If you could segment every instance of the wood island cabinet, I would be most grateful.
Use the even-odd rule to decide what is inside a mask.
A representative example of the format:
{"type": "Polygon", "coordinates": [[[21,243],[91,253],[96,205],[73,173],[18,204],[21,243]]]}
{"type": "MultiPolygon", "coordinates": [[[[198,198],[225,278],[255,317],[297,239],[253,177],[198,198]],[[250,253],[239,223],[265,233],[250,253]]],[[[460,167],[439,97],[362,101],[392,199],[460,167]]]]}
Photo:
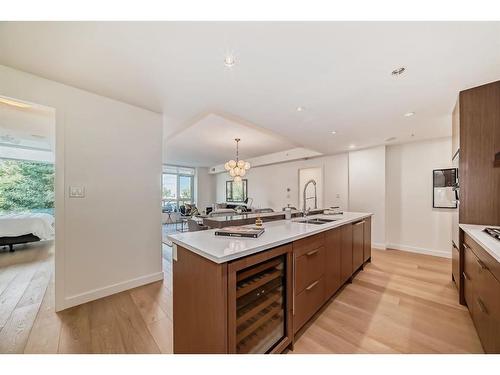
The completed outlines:
{"type": "Polygon", "coordinates": [[[341,233],[341,263],[340,269],[341,283],[342,285],[350,279],[353,273],[353,231],[352,224],[340,227],[341,233]]]}
{"type": "Polygon", "coordinates": [[[342,285],[341,278],[341,263],[342,241],[342,228],[336,228],[326,232],[325,237],[326,259],[325,268],[326,279],[325,300],[327,300],[333,296],[342,285]]]}
{"type": "Polygon", "coordinates": [[[364,243],[363,254],[364,262],[368,262],[371,261],[371,217],[368,217],[364,219],[364,243]]]}
{"type": "Polygon", "coordinates": [[[213,262],[176,244],[173,268],[174,353],[280,353],[293,344],[295,334],[330,300],[346,281],[352,280],[353,273],[361,268],[366,255],[366,248],[371,248],[371,236],[367,233],[366,219],[354,224],[350,223],[264,251],[221,264],[213,262]]]}
{"type": "Polygon", "coordinates": [[[353,252],[352,256],[353,260],[352,271],[354,272],[359,269],[363,265],[364,261],[364,225],[365,221],[363,220],[358,222],[357,222],[352,225],[352,235],[353,239],[352,244],[352,252],[353,252]]]}

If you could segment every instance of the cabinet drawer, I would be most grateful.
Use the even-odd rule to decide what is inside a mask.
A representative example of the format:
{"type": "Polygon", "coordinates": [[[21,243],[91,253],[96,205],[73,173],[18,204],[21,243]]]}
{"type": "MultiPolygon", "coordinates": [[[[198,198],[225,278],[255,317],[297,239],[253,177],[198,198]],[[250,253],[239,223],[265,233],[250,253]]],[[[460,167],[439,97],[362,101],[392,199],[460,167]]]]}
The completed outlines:
{"type": "Polygon", "coordinates": [[[293,242],[293,248],[295,257],[298,257],[310,251],[318,248],[324,246],[324,241],[325,235],[324,233],[320,233],[315,235],[304,238],[293,242]]]}
{"type": "Polygon", "coordinates": [[[468,246],[464,244],[463,249],[464,247],[464,272],[463,270],[464,285],[463,283],[465,301],[471,312],[472,315],[475,302],[473,301],[475,300],[474,285],[477,284],[477,258],[472,251],[468,246]]]}
{"type": "Polygon", "coordinates": [[[309,285],[299,294],[295,297],[294,320],[294,333],[298,331],[317,311],[321,306],[324,300],[325,286],[325,278],[323,277],[313,282],[309,285]]]}
{"type": "Polygon", "coordinates": [[[466,233],[464,233],[464,247],[466,246],[472,250],[472,251],[481,262],[483,266],[485,266],[493,275],[496,279],[500,281],[500,263],[495,259],[475,241],[466,233]]]}
{"type": "Polygon", "coordinates": [[[300,256],[295,259],[295,295],[297,295],[312,283],[322,277],[325,271],[325,249],[322,245],[322,247],[311,250],[300,256]]]}
{"type": "Polygon", "coordinates": [[[486,268],[482,268],[478,273],[477,280],[475,300],[476,305],[474,309],[474,321],[485,352],[490,353],[500,353],[500,284],[486,268]]]}

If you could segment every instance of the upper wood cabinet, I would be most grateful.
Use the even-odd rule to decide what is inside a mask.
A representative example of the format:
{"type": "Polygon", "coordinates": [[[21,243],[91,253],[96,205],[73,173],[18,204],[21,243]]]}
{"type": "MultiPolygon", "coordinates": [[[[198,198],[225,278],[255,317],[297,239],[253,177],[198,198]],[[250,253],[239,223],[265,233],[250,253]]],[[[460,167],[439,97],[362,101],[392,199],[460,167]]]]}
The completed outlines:
{"type": "Polygon", "coordinates": [[[495,167],[495,155],[500,153],[500,81],[485,85],[460,92],[459,101],[459,139],[460,145],[459,168],[460,197],[459,218],[459,223],[490,225],[500,225],[500,167],[495,167]]]}
{"type": "Polygon", "coordinates": [[[454,108],[452,114],[452,156],[451,154],[452,161],[457,156],[459,151],[460,145],[460,101],[458,97],[454,108]]]}

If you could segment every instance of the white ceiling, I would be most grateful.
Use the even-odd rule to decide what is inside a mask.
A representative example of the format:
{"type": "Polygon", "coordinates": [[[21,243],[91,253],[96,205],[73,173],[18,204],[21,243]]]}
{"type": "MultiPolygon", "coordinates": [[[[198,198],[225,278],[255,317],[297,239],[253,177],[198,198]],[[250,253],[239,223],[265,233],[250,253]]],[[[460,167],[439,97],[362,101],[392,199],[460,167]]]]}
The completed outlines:
{"type": "Polygon", "coordinates": [[[21,108],[5,104],[0,101],[0,145],[7,146],[24,147],[42,150],[53,150],[55,138],[55,115],[54,111],[46,107],[38,106],[34,105],[28,108],[21,108]]]}
{"type": "MultiPolygon", "coordinates": [[[[148,22],[119,22],[35,23],[8,22],[0,24],[0,63],[159,112],[164,112],[167,136],[191,125],[205,113],[227,113],[285,137],[292,143],[324,153],[345,151],[350,144],[363,147],[384,143],[388,137],[397,137],[397,142],[445,136],[451,134],[450,113],[459,90],[500,79],[500,22],[148,22]],[[228,70],[222,62],[227,52],[234,53],[238,64],[228,70]],[[407,73],[398,78],[391,77],[390,72],[400,66],[407,66],[407,73]],[[410,110],[417,113],[409,118],[401,116],[410,110]],[[297,105],[305,107],[304,111],[296,112],[297,105]]],[[[208,150],[211,136],[199,140],[199,148],[208,150]]],[[[252,152],[242,141],[244,152],[252,152]]],[[[233,142],[229,139],[227,143],[230,151],[233,142]]],[[[186,165],[192,159],[186,154],[186,165]]]]}
{"type": "Polygon", "coordinates": [[[174,165],[209,166],[220,164],[235,158],[236,148],[235,138],[240,138],[239,151],[240,159],[247,159],[262,155],[288,150],[295,147],[295,144],[280,136],[238,119],[218,114],[210,113],[202,117],[189,127],[167,139],[165,150],[165,160],[174,165]]]}

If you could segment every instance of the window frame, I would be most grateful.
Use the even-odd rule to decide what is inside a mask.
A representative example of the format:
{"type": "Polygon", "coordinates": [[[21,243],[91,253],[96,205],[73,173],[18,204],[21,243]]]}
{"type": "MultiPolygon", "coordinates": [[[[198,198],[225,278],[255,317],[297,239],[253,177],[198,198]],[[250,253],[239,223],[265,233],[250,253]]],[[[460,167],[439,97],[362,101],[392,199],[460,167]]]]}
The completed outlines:
{"type": "Polygon", "coordinates": [[[167,204],[174,204],[173,212],[179,212],[181,205],[190,204],[194,204],[195,199],[194,196],[194,182],[196,174],[196,169],[191,167],[187,167],[170,165],[164,164],[162,172],[162,209],[166,208],[167,204]],[[176,190],[175,194],[176,198],[163,198],[163,181],[164,175],[169,175],[176,176],[176,190]],[[180,193],[180,178],[185,177],[190,179],[190,198],[181,198],[180,193]],[[192,170],[192,174],[187,173],[179,172],[179,170],[192,170]]]}
{"type": "Polygon", "coordinates": [[[245,203],[246,199],[248,199],[248,180],[246,179],[242,179],[241,182],[243,186],[243,195],[242,200],[235,200],[233,197],[233,187],[234,181],[232,180],[227,180],[226,183],[226,202],[237,203],[245,203]],[[230,194],[228,194],[228,186],[231,186],[230,190],[230,194]]]}

